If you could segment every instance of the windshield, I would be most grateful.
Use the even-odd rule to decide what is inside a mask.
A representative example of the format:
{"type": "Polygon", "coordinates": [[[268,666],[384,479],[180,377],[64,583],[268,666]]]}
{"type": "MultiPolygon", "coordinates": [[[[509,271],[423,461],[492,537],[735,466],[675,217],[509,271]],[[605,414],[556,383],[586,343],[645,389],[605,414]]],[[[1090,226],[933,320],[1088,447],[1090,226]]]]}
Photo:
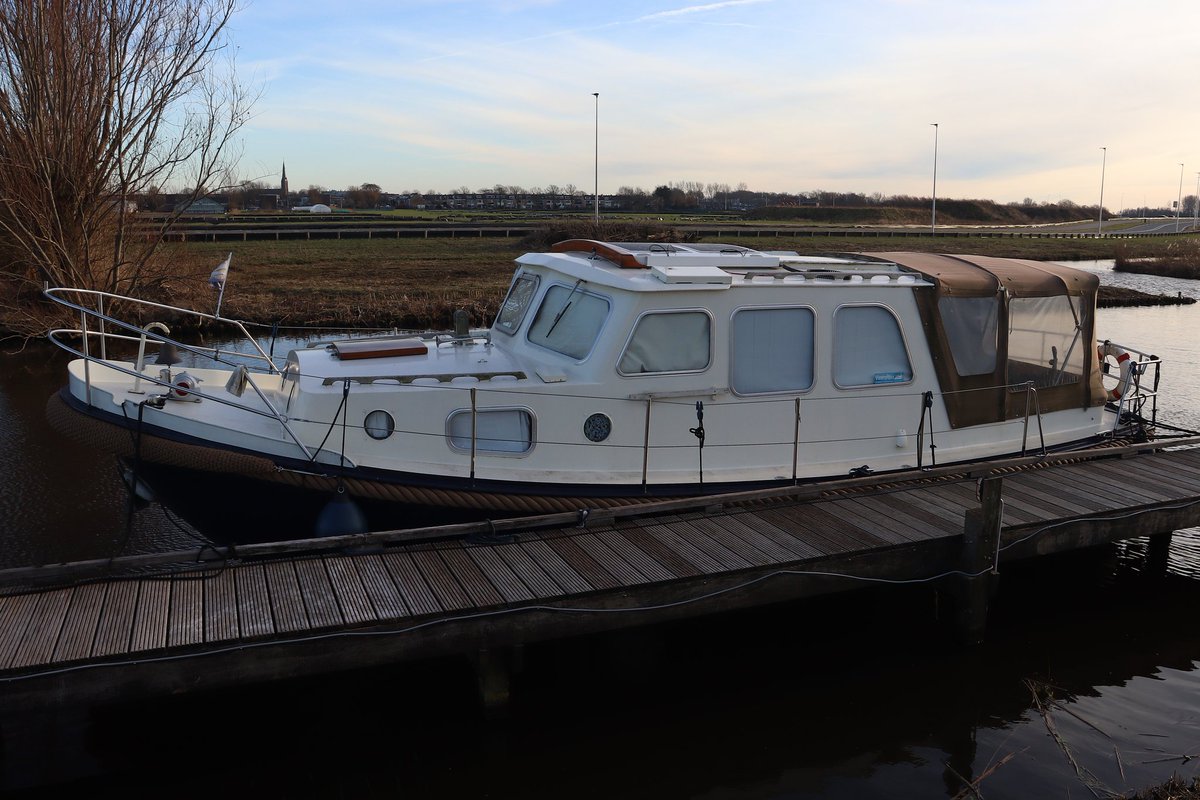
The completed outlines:
{"type": "Polygon", "coordinates": [[[590,352],[609,311],[609,303],[605,298],[585,292],[580,287],[582,280],[570,288],[560,285],[553,286],[548,289],[529,329],[528,338],[530,342],[546,347],[573,358],[582,359],[590,352]]]}

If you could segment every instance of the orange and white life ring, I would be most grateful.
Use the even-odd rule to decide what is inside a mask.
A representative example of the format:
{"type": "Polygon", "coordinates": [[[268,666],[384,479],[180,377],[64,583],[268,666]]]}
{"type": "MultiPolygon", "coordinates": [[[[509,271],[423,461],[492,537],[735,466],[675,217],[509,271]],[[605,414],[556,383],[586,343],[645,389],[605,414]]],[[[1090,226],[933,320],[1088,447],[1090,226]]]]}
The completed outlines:
{"type": "Polygon", "coordinates": [[[1119,368],[1119,376],[1117,384],[1113,389],[1108,390],[1107,395],[1109,401],[1118,401],[1128,392],[1132,378],[1132,370],[1133,362],[1128,352],[1107,340],[1098,346],[1097,352],[1101,363],[1107,357],[1114,358],[1119,368]]]}

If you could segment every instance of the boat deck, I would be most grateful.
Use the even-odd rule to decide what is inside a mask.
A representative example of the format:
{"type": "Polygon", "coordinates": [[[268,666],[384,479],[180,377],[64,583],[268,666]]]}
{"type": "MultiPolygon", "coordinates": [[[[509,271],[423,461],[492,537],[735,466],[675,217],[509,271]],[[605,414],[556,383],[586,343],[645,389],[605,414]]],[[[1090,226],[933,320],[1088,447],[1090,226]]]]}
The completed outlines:
{"type": "Polygon", "coordinates": [[[472,654],[556,637],[669,620],[866,586],[865,582],[942,580],[969,567],[963,560],[965,517],[980,507],[980,478],[1000,479],[1004,504],[998,549],[985,555],[988,569],[1008,561],[1200,525],[1200,447],[1140,453],[1134,448],[1115,448],[1101,457],[1024,460],[1009,467],[936,475],[905,482],[844,481],[818,488],[658,505],[656,511],[600,512],[575,523],[521,530],[511,521],[461,536],[468,526],[354,539],[350,550],[314,552],[312,543],[187,554],[190,559],[221,557],[219,562],[151,566],[150,561],[104,562],[105,569],[134,566],[142,572],[119,577],[87,574],[96,564],[10,570],[0,575],[5,592],[0,598],[0,696],[8,706],[92,701],[223,686],[452,654],[472,654]]]}

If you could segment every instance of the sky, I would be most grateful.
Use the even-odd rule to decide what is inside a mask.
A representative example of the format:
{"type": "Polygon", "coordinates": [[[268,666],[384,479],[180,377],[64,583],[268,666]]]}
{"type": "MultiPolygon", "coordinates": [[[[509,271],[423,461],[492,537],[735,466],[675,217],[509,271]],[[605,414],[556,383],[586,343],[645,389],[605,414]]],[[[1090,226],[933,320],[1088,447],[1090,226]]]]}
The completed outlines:
{"type": "Polygon", "coordinates": [[[229,25],[239,79],[261,93],[242,135],[239,178],[276,185],[285,161],[290,187],[339,189],[370,182],[388,192],[476,190],[500,184],[528,189],[572,186],[587,194],[692,182],[771,192],[844,191],[928,197],[936,197],[1097,204],[1103,189],[1105,207],[1166,206],[1200,186],[1200,3],[1091,0],[712,0],[350,0],[246,0],[229,25]]]}

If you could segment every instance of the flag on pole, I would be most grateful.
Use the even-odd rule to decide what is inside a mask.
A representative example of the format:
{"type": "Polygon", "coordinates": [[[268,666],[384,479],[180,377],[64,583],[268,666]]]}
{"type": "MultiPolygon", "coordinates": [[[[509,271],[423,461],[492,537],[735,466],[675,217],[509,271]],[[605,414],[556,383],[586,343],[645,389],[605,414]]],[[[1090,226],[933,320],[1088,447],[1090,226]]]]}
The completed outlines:
{"type": "Polygon", "coordinates": [[[232,255],[231,251],[227,256],[210,274],[209,283],[215,289],[223,291],[227,277],[232,255]]]}

